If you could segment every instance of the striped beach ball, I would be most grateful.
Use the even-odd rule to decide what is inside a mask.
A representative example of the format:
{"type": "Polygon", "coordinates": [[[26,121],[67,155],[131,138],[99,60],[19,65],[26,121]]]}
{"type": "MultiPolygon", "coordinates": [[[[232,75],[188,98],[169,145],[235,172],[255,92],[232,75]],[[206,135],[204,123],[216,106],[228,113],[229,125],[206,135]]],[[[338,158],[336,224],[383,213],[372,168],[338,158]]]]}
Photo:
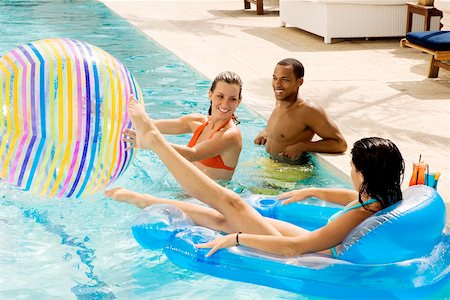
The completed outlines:
{"type": "Polygon", "coordinates": [[[134,151],[125,151],[127,145],[121,141],[122,131],[131,126],[126,110],[126,104],[130,94],[134,94],[138,99],[142,99],[140,88],[124,65],[111,55],[99,48],[77,40],[54,38],[29,43],[18,47],[0,58],[0,179],[27,191],[47,197],[79,197],[89,195],[104,189],[107,185],[115,181],[126,169],[134,156],[134,151]]]}

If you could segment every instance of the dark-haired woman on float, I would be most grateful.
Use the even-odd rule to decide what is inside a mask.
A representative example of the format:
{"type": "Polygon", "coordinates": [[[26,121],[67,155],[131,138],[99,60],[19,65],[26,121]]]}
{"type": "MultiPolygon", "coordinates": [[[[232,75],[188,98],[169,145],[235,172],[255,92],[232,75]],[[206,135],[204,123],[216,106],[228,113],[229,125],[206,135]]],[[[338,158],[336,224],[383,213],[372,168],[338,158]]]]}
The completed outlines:
{"type": "MultiPolygon", "coordinates": [[[[236,125],[237,121],[234,114],[241,101],[242,82],[239,76],[232,72],[227,71],[219,74],[214,80],[208,93],[208,97],[211,103],[207,116],[199,114],[190,114],[177,119],[168,119],[154,120],[154,123],[160,132],[164,134],[184,134],[194,132],[193,136],[187,146],[175,144],[171,144],[174,149],[212,179],[219,180],[230,180],[234,173],[242,147],[242,139],[240,131],[236,125]]],[[[125,141],[132,143],[135,147],[135,130],[127,130],[126,135],[130,138],[125,141]]]]}
{"type": "Polygon", "coordinates": [[[308,197],[314,196],[330,202],[346,205],[344,209],[330,219],[328,224],[314,231],[310,231],[289,223],[264,217],[232,191],[221,186],[206,176],[175,151],[159,132],[151,119],[147,116],[143,105],[131,100],[127,109],[137,133],[136,143],[139,148],[153,150],[186,191],[210,207],[205,207],[190,203],[158,198],[148,195],[138,194],[122,190],[106,193],[109,197],[141,207],[145,207],[154,204],[171,204],[181,209],[198,225],[229,233],[205,244],[196,245],[200,248],[212,248],[207,255],[209,256],[219,249],[234,246],[239,244],[277,255],[294,256],[312,252],[322,252],[332,254],[334,248],[338,247],[349,233],[364,220],[381,210],[401,200],[402,196],[400,186],[404,170],[404,163],[398,148],[389,140],[375,137],[362,139],[354,143],[351,153],[351,174],[354,190],[311,188],[297,190],[282,194],[278,197],[284,204],[300,201],[308,197]]]}

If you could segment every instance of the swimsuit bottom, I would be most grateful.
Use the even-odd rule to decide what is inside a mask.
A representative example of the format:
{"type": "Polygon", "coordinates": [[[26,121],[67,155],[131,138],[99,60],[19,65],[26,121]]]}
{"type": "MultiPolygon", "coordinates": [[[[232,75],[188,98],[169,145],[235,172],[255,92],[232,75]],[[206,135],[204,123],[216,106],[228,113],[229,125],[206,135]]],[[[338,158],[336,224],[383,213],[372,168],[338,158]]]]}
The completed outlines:
{"type": "Polygon", "coordinates": [[[303,165],[311,163],[311,161],[312,155],[308,152],[303,152],[298,158],[294,159],[277,154],[270,154],[270,158],[275,161],[277,162],[284,163],[292,165],[303,165]]]}

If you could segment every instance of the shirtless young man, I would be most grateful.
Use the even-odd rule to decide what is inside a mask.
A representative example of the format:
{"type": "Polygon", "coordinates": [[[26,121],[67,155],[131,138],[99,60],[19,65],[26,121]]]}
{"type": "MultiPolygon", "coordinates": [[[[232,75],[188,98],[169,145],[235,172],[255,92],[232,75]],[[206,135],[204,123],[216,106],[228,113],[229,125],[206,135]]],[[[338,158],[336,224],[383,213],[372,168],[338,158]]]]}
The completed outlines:
{"type": "Polygon", "coordinates": [[[272,84],[276,100],[276,105],[268,121],[267,127],[258,134],[254,141],[255,144],[266,146],[266,152],[270,154],[273,159],[289,163],[295,163],[306,152],[339,153],[345,152],[347,148],[346,142],[336,125],[327,115],[320,106],[298,97],[298,90],[303,83],[304,69],[302,64],[296,59],[288,58],[280,61],[276,66],[274,71],[272,84]],[[316,133],[322,139],[315,141],[311,140],[316,133]]]}

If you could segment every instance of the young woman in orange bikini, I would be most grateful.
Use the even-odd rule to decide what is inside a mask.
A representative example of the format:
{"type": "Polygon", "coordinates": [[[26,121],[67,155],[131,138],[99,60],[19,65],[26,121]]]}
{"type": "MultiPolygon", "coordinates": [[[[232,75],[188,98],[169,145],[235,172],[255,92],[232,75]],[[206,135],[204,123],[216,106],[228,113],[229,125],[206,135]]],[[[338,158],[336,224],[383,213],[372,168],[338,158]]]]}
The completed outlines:
{"type": "MultiPolygon", "coordinates": [[[[193,132],[193,136],[187,146],[175,144],[171,144],[174,149],[212,179],[219,180],[230,180],[234,173],[238,161],[242,146],[242,139],[240,131],[236,125],[237,121],[234,114],[241,101],[242,82],[239,76],[232,72],[227,71],[219,74],[214,80],[209,91],[208,96],[211,102],[208,116],[197,114],[190,114],[177,119],[173,119],[155,120],[154,123],[160,132],[164,134],[183,134],[193,132]]],[[[124,133],[129,137],[128,142],[135,146],[135,130],[128,130],[124,133]]]]}

